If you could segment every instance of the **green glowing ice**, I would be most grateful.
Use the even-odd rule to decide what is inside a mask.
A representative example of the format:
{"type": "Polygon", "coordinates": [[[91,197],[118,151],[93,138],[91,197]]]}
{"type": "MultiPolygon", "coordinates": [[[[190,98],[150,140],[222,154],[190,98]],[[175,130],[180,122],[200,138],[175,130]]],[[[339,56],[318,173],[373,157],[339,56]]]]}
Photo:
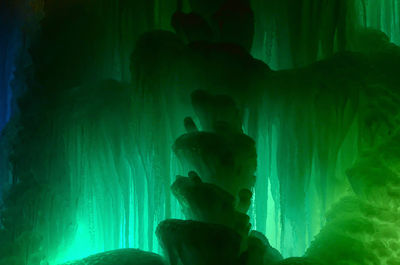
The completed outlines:
{"type": "MultiPolygon", "coordinates": [[[[158,223],[168,218],[183,218],[180,206],[169,192],[176,175],[191,170],[180,163],[171,149],[175,139],[185,131],[183,121],[188,115],[201,124],[190,104],[190,94],[199,88],[217,94],[229,94],[237,104],[245,133],[255,140],[258,157],[254,194],[249,212],[252,227],[267,236],[270,243],[286,257],[303,255],[330,264],[399,265],[399,208],[400,188],[398,159],[400,103],[399,80],[400,0],[278,0],[274,1],[252,0],[255,22],[254,39],[244,34],[243,48],[214,41],[188,44],[188,40],[208,36],[202,32],[194,36],[185,35],[185,27],[176,35],[170,22],[176,7],[176,0],[123,1],[119,0],[86,1],[43,1],[27,1],[43,12],[28,15],[24,31],[26,42],[16,71],[13,85],[16,92],[26,91],[18,101],[19,112],[8,125],[2,137],[8,144],[10,175],[15,184],[5,196],[1,211],[0,240],[0,265],[33,265],[64,262],[104,251],[130,247],[160,253],[161,249],[155,233],[158,223]],[[252,39],[253,45],[249,54],[247,46],[252,39]]],[[[189,0],[183,2],[183,11],[194,8],[207,18],[196,22],[208,34],[203,22],[216,24],[211,15],[216,2],[189,0]]],[[[227,29],[221,38],[235,42],[235,35],[227,29]]]]}

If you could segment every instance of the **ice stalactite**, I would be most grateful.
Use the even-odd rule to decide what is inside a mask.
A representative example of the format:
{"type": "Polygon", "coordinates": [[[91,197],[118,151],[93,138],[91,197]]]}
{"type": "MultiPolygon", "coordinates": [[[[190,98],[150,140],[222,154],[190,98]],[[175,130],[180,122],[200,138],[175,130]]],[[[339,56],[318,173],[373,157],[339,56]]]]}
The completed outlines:
{"type": "Polygon", "coordinates": [[[323,1],[308,0],[294,1],[287,0],[281,1],[266,1],[252,0],[255,12],[256,22],[256,35],[252,52],[255,57],[263,60],[274,69],[283,69],[304,66],[321,59],[329,57],[334,53],[340,51],[348,50],[348,40],[357,25],[358,16],[356,6],[356,0],[345,1],[341,0],[323,1]]]}
{"type": "MultiPolygon", "coordinates": [[[[27,214],[27,223],[43,237],[40,245],[45,252],[39,254],[57,262],[77,258],[102,251],[125,247],[136,247],[157,251],[158,244],[154,234],[156,225],[162,220],[172,215],[171,211],[177,212],[176,207],[166,204],[170,196],[163,191],[170,185],[168,175],[161,173],[167,169],[174,173],[173,160],[163,160],[169,146],[154,142],[149,143],[158,153],[145,153],[143,141],[137,141],[144,132],[138,132],[136,121],[132,119],[141,104],[133,99],[131,86],[110,80],[98,82],[68,90],[58,97],[53,98],[53,102],[36,110],[35,115],[24,121],[25,128],[18,136],[25,144],[15,146],[13,162],[16,166],[13,173],[20,176],[21,187],[24,198],[33,204],[22,205],[18,202],[9,205],[10,209],[27,214]],[[48,234],[43,231],[55,231],[48,234]],[[42,159],[49,162],[42,164],[42,159]],[[38,209],[32,213],[30,209],[38,209]]],[[[163,141],[163,138],[157,138],[159,131],[154,131],[154,141],[163,141]]],[[[12,229],[13,225],[7,223],[7,228],[12,229]]],[[[10,196],[21,196],[17,194],[10,196]]]]}
{"type": "Polygon", "coordinates": [[[360,2],[360,7],[363,12],[363,16],[361,16],[362,21],[362,25],[367,27],[376,29],[381,31],[388,35],[389,39],[396,44],[400,44],[400,32],[399,28],[400,10],[400,5],[398,1],[394,0],[376,1],[378,0],[365,0],[360,2]]]}
{"type": "MultiPolygon", "coordinates": [[[[97,252],[128,246],[157,251],[158,245],[153,233],[157,223],[176,210],[167,203],[169,194],[163,193],[164,187],[170,184],[159,180],[163,174],[168,181],[170,164],[175,164],[163,150],[169,150],[168,140],[155,144],[159,149],[143,144],[144,131],[139,132],[135,129],[138,124],[134,118],[143,110],[132,87],[115,81],[98,81],[107,78],[130,81],[130,56],[134,47],[133,42],[141,33],[165,22],[165,17],[171,18],[158,12],[157,19],[145,13],[153,14],[157,8],[149,1],[145,3],[118,3],[114,1],[97,2],[93,10],[93,2],[84,3],[72,2],[47,2],[43,10],[46,15],[40,22],[41,27],[32,40],[30,47],[33,65],[19,64],[17,70],[21,75],[14,82],[17,90],[24,86],[29,88],[25,95],[18,100],[22,113],[16,128],[17,132],[12,141],[10,159],[13,166],[13,175],[19,183],[8,193],[6,217],[4,223],[7,233],[3,234],[4,246],[16,250],[7,256],[24,258],[29,263],[44,260],[58,262],[80,257],[97,252]],[[8,218],[17,218],[16,213],[21,213],[24,217],[20,224],[9,222],[8,218]],[[24,200],[32,203],[24,205],[24,200]]],[[[165,134],[154,129],[154,139],[165,134]]],[[[163,128],[168,127],[168,120],[164,120],[163,128]]],[[[167,114],[167,108],[164,104],[161,109],[167,114]]],[[[152,122],[156,124],[159,118],[155,116],[152,122]]]]}
{"type": "Polygon", "coordinates": [[[336,52],[350,50],[354,39],[354,33],[361,29],[370,28],[382,31],[389,36],[389,40],[399,45],[399,12],[400,8],[398,0],[353,0],[347,1],[339,0],[323,1],[317,0],[285,1],[272,1],[252,0],[255,16],[255,35],[252,53],[255,57],[263,60],[273,69],[285,69],[307,65],[318,60],[330,57],[336,52]]]}

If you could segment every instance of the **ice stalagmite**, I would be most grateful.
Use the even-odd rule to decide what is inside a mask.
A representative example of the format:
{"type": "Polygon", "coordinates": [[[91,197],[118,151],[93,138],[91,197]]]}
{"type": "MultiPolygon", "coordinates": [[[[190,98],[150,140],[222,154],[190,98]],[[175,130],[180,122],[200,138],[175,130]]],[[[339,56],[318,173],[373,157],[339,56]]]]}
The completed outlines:
{"type": "Polygon", "coordinates": [[[192,103],[200,118],[201,127],[209,131],[202,131],[188,132],[177,139],[174,146],[174,150],[180,160],[194,170],[190,172],[188,177],[178,176],[172,187],[172,191],[180,203],[188,221],[170,219],[162,222],[158,227],[157,234],[171,264],[266,264],[278,261],[282,259],[279,253],[269,245],[268,240],[260,233],[253,233],[249,235],[250,226],[248,212],[252,195],[250,190],[254,185],[255,179],[254,175],[257,159],[254,141],[242,132],[239,111],[229,96],[211,95],[203,91],[195,91],[192,95],[192,103]]]}

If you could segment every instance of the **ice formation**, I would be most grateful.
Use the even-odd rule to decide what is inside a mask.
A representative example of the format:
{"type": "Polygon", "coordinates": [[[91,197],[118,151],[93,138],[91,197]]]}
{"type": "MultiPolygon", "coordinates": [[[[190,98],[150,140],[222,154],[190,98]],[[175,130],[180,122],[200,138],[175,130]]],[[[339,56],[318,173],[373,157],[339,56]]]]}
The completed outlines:
{"type": "MultiPolygon", "coordinates": [[[[399,205],[400,191],[399,171],[400,57],[400,0],[279,0],[274,1],[252,0],[124,1],[120,0],[72,1],[7,0],[0,3],[0,128],[2,132],[0,144],[0,183],[2,198],[0,230],[0,264],[31,265],[56,264],[87,257],[76,264],[95,262],[90,257],[109,257],[96,253],[115,250],[118,255],[121,248],[136,248],[161,254],[163,248],[172,264],[177,260],[185,264],[212,264],[222,262],[245,264],[320,264],[400,265],[399,205]],[[197,237],[196,244],[187,243],[197,237]]],[[[132,249],[132,255],[148,255],[132,249]]]]}

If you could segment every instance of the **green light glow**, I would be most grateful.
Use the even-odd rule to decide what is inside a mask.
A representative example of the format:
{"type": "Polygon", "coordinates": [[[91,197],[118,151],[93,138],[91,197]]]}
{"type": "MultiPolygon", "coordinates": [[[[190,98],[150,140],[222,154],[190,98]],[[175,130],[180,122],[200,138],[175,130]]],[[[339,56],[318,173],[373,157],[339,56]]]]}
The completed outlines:
{"type": "MultiPolygon", "coordinates": [[[[0,172],[9,172],[14,185],[4,199],[0,229],[0,264],[36,265],[48,261],[53,265],[120,248],[136,248],[157,253],[162,253],[155,231],[161,221],[172,218],[184,219],[179,203],[169,192],[176,175],[186,175],[192,168],[182,164],[172,150],[173,143],[185,131],[184,118],[193,117],[195,124],[200,124],[199,112],[192,109],[190,94],[200,89],[216,94],[228,94],[238,106],[242,131],[255,141],[257,153],[257,179],[249,212],[251,227],[267,236],[271,246],[279,250],[284,257],[302,256],[331,261],[333,265],[350,260],[349,264],[400,265],[400,211],[399,129],[400,105],[399,79],[400,59],[400,0],[302,0],[250,1],[254,9],[255,27],[252,47],[220,44],[231,37],[217,39],[220,34],[208,42],[188,43],[189,37],[172,31],[171,18],[175,11],[176,0],[146,1],[99,0],[95,1],[45,1],[42,12],[29,15],[23,32],[26,42],[15,70],[14,91],[20,96],[15,104],[18,111],[4,132],[9,161],[0,164],[0,172]],[[351,244],[356,254],[348,253],[351,244]]],[[[185,11],[197,7],[205,17],[211,7],[201,9],[201,4],[218,5],[219,1],[191,0],[183,3],[185,11]]],[[[212,17],[204,19],[217,32],[212,17]]],[[[210,103],[209,109],[220,109],[216,106],[210,103]]],[[[223,113],[224,119],[233,113],[223,113]]]]}
{"type": "Polygon", "coordinates": [[[94,243],[91,242],[91,238],[89,230],[86,224],[79,222],[77,225],[77,230],[74,236],[73,242],[66,247],[65,251],[60,251],[52,264],[57,264],[64,263],[69,261],[76,260],[101,252],[105,251],[105,249],[100,249],[96,250],[89,248],[94,243]]]}

